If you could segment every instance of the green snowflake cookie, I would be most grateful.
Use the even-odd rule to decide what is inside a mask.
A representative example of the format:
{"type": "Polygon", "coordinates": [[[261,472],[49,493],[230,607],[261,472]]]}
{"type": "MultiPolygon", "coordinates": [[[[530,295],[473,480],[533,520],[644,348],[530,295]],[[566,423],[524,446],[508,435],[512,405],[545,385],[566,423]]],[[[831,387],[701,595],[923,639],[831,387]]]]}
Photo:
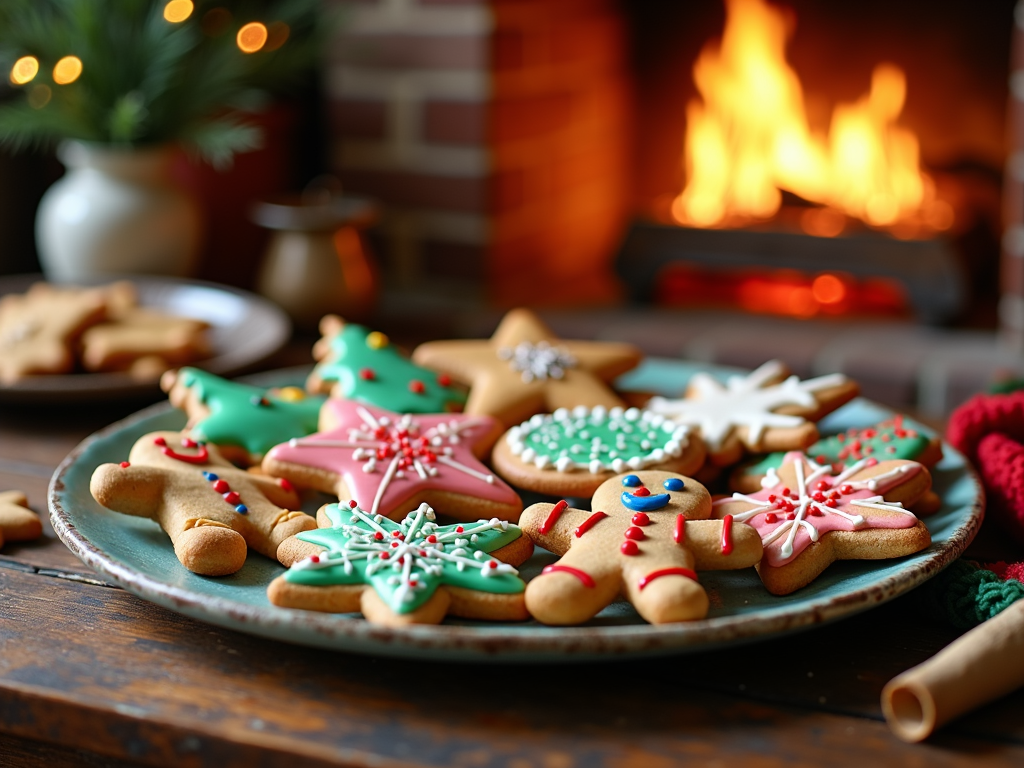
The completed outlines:
{"type": "Polygon", "coordinates": [[[532,464],[541,469],[551,468],[560,472],[587,470],[595,474],[606,471],[622,472],[631,469],[636,470],[680,456],[687,443],[688,428],[677,424],[663,416],[635,408],[611,408],[578,406],[571,410],[563,408],[547,415],[538,415],[509,430],[506,439],[513,454],[525,463],[532,464]]]}
{"type": "MultiPolygon", "coordinates": [[[[893,418],[863,429],[852,429],[842,433],[821,439],[806,449],[805,454],[819,464],[841,465],[849,461],[855,462],[865,458],[873,457],[879,460],[897,459],[914,460],[926,450],[931,442],[930,438],[911,428],[904,427],[903,416],[898,415],[893,418]]],[[[777,469],[782,465],[786,452],[776,452],[768,455],[758,462],[749,466],[743,474],[757,476],[765,475],[770,469],[777,469]]]]}
{"type": "Polygon", "coordinates": [[[379,515],[370,515],[357,506],[329,504],[325,511],[333,526],[298,534],[300,540],[325,547],[327,551],[295,563],[284,576],[288,582],[311,586],[370,585],[393,612],[400,614],[412,612],[424,604],[442,584],[496,594],[516,594],[526,589],[515,568],[487,555],[521,537],[522,533],[518,526],[496,519],[440,526],[436,524],[433,510],[424,502],[399,524],[379,515]]]}
{"type": "Polygon", "coordinates": [[[319,411],[326,398],[309,395],[297,387],[289,387],[277,390],[260,388],[226,380],[205,371],[193,368],[183,368],[178,372],[180,385],[195,391],[198,401],[209,409],[209,414],[193,425],[190,430],[191,437],[218,445],[240,446],[254,456],[261,456],[275,446],[297,437],[304,437],[317,431],[319,411]]]}
{"type": "Polygon", "coordinates": [[[329,339],[329,354],[317,366],[313,374],[326,382],[337,382],[333,395],[402,413],[438,413],[461,410],[466,401],[466,394],[453,386],[449,377],[414,364],[389,341],[386,335],[355,324],[346,323],[341,330],[329,339]]]}

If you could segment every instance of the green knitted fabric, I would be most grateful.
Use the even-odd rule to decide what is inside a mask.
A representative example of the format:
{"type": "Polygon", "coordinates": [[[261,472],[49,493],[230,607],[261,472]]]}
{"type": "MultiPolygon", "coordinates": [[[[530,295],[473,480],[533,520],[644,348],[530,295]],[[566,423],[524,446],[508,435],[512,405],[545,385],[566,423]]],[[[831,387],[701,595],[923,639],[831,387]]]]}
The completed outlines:
{"type": "Polygon", "coordinates": [[[969,629],[996,615],[1018,599],[1024,598],[1024,584],[1015,579],[1003,580],[998,575],[971,562],[961,560],[954,563],[918,591],[918,606],[929,617],[946,621],[960,629],[969,629]]]}

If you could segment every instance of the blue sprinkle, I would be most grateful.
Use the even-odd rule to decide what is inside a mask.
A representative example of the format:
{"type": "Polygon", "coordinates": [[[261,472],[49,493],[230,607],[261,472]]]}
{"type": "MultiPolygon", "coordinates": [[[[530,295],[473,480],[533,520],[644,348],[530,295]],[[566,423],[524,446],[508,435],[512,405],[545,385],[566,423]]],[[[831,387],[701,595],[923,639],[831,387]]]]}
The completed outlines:
{"type": "Polygon", "coordinates": [[[684,482],[677,478],[668,478],[663,484],[664,488],[670,491],[680,491],[684,490],[685,486],[684,482]]]}
{"type": "Polygon", "coordinates": [[[240,504],[235,507],[235,511],[240,514],[245,515],[248,513],[248,508],[244,504],[240,504]]]}
{"type": "Polygon", "coordinates": [[[219,479],[218,475],[211,472],[204,471],[202,474],[206,480],[211,482],[215,481],[219,479]]]}
{"type": "Polygon", "coordinates": [[[622,481],[622,485],[628,487],[636,487],[642,484],[638,476],[630,474],[624,477],[622,481]]]}

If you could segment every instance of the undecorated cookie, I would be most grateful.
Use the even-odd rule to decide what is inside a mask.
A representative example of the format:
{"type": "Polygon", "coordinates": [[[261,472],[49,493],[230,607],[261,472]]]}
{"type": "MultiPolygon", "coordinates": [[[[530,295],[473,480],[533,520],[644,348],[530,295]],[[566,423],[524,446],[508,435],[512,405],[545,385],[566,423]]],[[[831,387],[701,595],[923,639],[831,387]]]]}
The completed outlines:
{"type": "Polygon", "coordinates": [[[29,508],[25,494],[19,491],[13,490],[0,493],[0,547],[7,541],[28,541],[36,539],[42,534],[42,524],[38,515],[29,508]]]}

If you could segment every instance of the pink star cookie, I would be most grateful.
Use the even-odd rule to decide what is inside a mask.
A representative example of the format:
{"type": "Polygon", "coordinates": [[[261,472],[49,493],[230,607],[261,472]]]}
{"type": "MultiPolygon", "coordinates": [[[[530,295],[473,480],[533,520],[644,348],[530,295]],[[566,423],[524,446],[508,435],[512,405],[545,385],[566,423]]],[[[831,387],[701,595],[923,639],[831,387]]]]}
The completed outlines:
{"type": "Polygon", "coordinates": [[[339,499],[354,499],[372,515],[403,516],[422,502],[445,510],[446,514],[461,519],[498,518],[515,522],[522,512],[522,503],[516,492],[482,464],[478,457],[487,451],[502,427],[494,417],[455,414],[405,415],[348,400],[331,399],[324,406],[320,424],[331,429],[273,447],[263,461],[263,469],[271,475],[285,478],[296,484],[339,495],[339,499]]]}

